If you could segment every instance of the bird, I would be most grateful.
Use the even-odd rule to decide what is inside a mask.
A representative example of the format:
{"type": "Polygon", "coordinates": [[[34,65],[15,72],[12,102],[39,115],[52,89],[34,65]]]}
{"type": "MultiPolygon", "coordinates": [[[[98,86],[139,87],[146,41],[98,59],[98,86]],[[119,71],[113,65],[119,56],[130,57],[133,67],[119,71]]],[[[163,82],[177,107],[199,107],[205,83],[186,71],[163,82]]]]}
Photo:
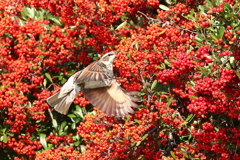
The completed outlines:
{"type": "Polygon", "coordinates": [[[58,112],[62,114],[67,114],[71,104],[77,95],[82,92],[85,97],[91,104],[99,109],[108,116],[112,116],[121,117],[129,114],[133,114],[134,110],[130,107],[135,107],[139,106],[135,102],[141,100],[137,97],[134,97],[139,93],[136,91],[128,91],[124,89],[120,86],[121,84],[117,82],[113,72],[113,63],[117,54],[121,51],[113,51],[105,54],[99,60],[95,61],[90,64],[84,69],[77,72],[69,78],[67,82],[63,86],[60,91],[51,96],[46,100],[48,104],[52,107],[58,112]]]}

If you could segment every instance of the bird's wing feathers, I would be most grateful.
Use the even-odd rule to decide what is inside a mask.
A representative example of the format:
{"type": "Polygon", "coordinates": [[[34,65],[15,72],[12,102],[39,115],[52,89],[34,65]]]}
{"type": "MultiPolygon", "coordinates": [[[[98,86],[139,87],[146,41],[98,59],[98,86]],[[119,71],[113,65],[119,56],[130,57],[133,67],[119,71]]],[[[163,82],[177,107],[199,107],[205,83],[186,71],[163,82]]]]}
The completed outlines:
{"type": "Polygon", "coordinates": [[[85,90],[84,93],[85,97],[96,107],[103,111],[106,115],[111,116],[123,116],[129,113],[134,113],[133,109],[130,107],[136,107],[137,105],[136,103],[132,102],[132,100],[137,101],[139,101],[139,99],[135,97],[132,96],[137,95],[132,93],[134,92],[128,92],[122,88],[121,88],[117,82],[113,80],[111,87],[100,88],[88,90],[85,90]]]}
{"type": "Polygon", "coordinates": [[[109,77],[109,76],[99,64],[98,61],[96,61],[94,62],[89,65],[84,69],[82,70],[81,74],[75,76],[75,82],[76,84],[80,84],[85,82],[94,81],[103,81],[104,79],[108,79],[109,77]]]}

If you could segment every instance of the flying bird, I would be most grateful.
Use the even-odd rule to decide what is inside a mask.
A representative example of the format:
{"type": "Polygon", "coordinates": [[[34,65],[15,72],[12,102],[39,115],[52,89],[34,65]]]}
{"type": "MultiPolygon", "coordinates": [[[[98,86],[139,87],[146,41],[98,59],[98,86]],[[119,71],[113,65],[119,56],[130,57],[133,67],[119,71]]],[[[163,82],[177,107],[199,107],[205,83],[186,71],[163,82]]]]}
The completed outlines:
{"type": "Polygon", "coordinates": [[[82,91],[85,97],[89,100],[91,104],[98,108],[108,116],[116,116],[118,117],[126,115],[130,113],[135,113],[131,107],[137,107],[138,105],[132,101],[139,101],[140,98],[134,97],[138,93],[135,91],[128,91],[120,87],[120,84],[116,80],[114,76],[113,69],[113,63],[116,56],[119,51],[115,52],[109,52],[102,56],[100,60],[92,62],[92,63],[82,70],[77,72],[69,78],[67,82],[63,86],[60,91],[56,93],[47,99],[48,104],[61,114],[67,114],[67,113],[72,102],[78,94],[82,91]]]}

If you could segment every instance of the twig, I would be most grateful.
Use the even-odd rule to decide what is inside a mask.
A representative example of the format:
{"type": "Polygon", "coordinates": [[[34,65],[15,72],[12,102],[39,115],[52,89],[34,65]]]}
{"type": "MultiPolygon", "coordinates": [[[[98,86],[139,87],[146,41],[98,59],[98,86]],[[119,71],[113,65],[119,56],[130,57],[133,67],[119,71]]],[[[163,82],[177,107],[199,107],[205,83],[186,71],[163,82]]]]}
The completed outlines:
{"type": "Polygon", "coordinates": [[[140,77],[142,81],[143,85],[146,89],[148,93],[148,102],[149,104],[152,98],[150,97],[152,97],[152,93],[154,93],[150,90],[152,89],[149,89],[147,82],[145,81],[142,75],[142,71],[143,70],[139,69],[138,70],[140,74],[140,77]]]}
{"type": "MultiPolygon", "coordinates": [[[[136,11],[141,14],[147,19],[151,22],[155,22],[154,21],[162,23],[164,25],[169,25],[170,24],[168,20],[168,22],[163,22],[157,19],[156,19],[149,17],[145,14],[140,11],[136,11]]],[[[177,25],[175,26],[183,30],[193,33],[198,33],[193,31],[177,26],[177,25]]]]}
{"type": "Polygon", "coordinates": [[[50,116],[52,120],[52,122],[54,118],[53,117],[52,113],[50,109],[48,109],[50,116]]]}

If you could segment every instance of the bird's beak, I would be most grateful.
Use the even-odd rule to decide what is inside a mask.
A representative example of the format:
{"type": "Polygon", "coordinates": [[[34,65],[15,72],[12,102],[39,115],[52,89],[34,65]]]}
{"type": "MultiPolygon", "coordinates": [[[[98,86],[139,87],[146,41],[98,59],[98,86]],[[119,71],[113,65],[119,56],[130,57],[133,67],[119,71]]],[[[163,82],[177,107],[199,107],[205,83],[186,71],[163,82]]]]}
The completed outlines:
{"type": "Polygon", "coordinates": [[[117,51],[113,53],[115,53],[116,56],[120,51],[117,51]]]}

